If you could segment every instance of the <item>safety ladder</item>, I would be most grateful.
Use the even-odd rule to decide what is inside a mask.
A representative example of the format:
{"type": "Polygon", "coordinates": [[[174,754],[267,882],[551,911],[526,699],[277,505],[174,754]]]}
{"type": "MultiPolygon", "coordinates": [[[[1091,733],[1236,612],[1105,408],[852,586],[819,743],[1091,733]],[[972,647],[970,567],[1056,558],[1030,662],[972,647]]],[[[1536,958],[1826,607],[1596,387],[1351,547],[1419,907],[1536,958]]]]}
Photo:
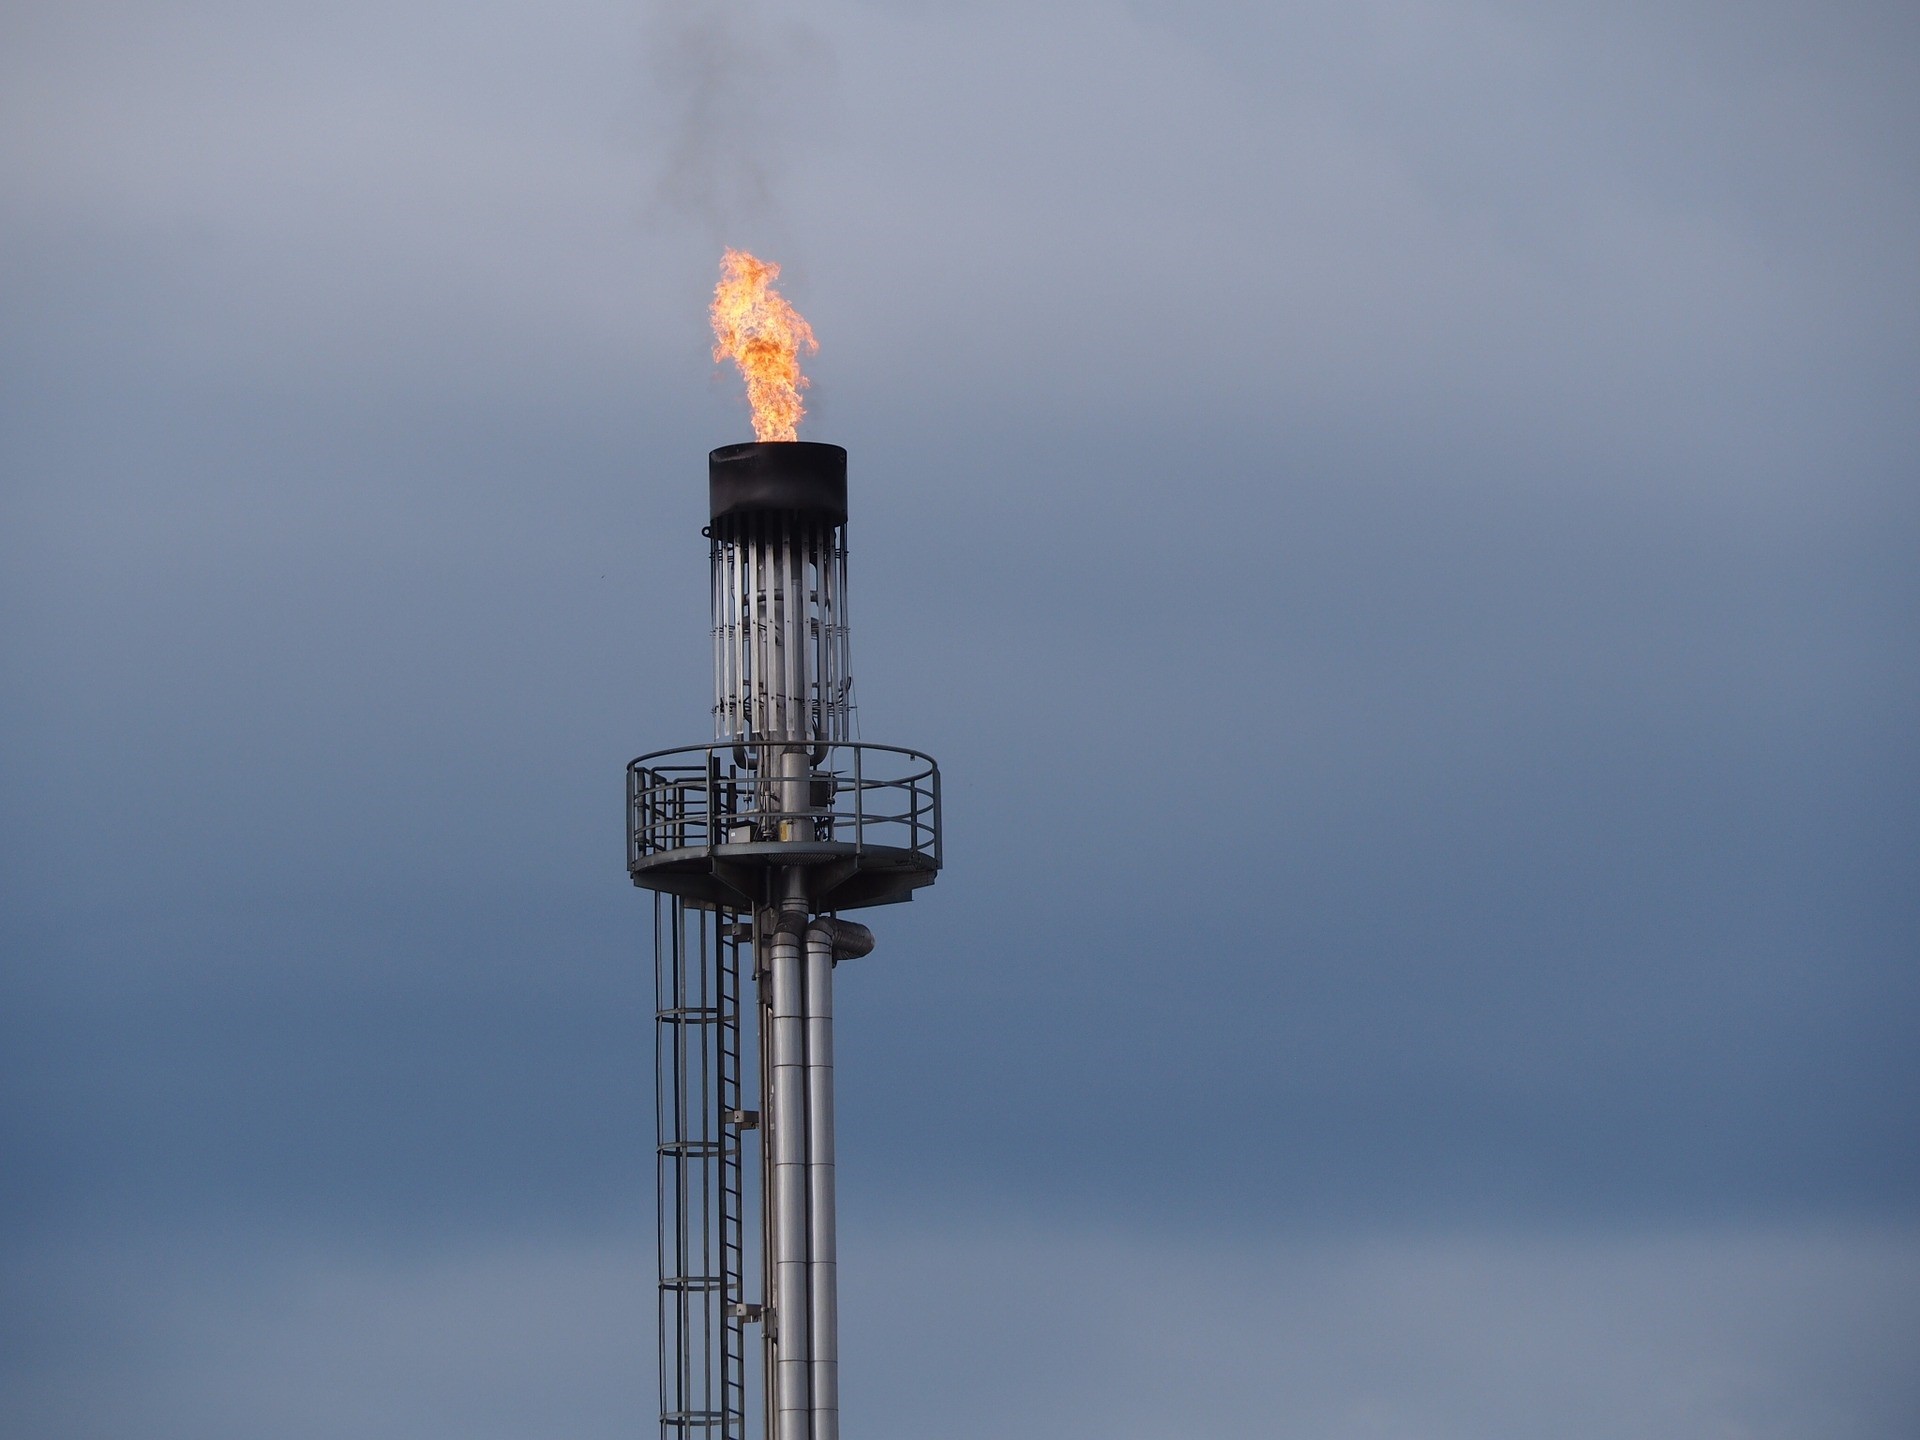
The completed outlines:
{"type": "Polygon", "coordinates": [[[745,1300],[743,1134],[759,1117],[741,1108],[740,956],[752,929],[732,916],[671,895],[655,893],[654,929],[657,1254],[661,1440],[744,1440],[746,1409],[745,1325],[756,1313],[745,1300]]]}

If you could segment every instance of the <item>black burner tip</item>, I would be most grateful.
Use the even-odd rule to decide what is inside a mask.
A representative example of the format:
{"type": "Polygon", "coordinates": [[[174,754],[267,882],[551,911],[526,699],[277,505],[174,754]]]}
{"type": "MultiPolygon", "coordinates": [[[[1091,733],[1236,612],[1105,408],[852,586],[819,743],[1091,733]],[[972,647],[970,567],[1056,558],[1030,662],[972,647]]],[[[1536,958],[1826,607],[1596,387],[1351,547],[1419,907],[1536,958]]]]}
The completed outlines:
{"type": "Polygon", "coordinates": [[[816,442],[744,442],[717,448],[709,454],[711,519],[751,512],[786,512],[819,516],[836,525],[847,520],[847,451],[840,446],[816,442]]]}

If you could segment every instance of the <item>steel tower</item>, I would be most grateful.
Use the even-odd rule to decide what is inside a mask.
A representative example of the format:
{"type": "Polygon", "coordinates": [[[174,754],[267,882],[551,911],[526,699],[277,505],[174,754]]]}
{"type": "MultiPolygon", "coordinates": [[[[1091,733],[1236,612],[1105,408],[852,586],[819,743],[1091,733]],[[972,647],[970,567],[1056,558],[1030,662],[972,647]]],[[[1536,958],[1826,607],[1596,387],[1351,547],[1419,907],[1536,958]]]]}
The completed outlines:
{"type": "Polygon", "coordinates": [[[855,742],[847,608],[846,451],[807,441],[723,446],[708,457],[715,742],[643,755],[628,766],[628,873],[654,895],[660,1400],[662,1440],[745,1440],[752,1411],[761,1411],[766,1440],[838,1440],[839,1403],[832,1020],[834,964],[872,950],[872,933],[839,912],[902,901],[935,879],[941,863],[939,772],[932,758],[908,749],[855,742]],[[757,1376],[747,1366],[748,1327],[759,1325],[762,1359],[757,1376]]]}

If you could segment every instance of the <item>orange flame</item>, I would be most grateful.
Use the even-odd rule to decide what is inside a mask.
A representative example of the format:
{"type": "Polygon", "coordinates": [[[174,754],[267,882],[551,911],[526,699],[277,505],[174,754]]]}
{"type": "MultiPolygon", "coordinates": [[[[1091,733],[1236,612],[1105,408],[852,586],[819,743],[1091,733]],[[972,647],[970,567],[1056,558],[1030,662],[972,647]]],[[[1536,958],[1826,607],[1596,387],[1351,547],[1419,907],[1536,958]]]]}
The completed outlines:
{"type": "Polygon", "coordinates": [[[799,368],[800,351],[816,352],[819,348],[810,326],[772,286],[781,267],[729,247],[723,256],[721,279],[715,290],[710,314],[717,342],[713,353],[716,362],[732,358],[745,378],[757,441],[794,441],[798,425],[805,412],[799,393],[809,385],[799,368]]]}

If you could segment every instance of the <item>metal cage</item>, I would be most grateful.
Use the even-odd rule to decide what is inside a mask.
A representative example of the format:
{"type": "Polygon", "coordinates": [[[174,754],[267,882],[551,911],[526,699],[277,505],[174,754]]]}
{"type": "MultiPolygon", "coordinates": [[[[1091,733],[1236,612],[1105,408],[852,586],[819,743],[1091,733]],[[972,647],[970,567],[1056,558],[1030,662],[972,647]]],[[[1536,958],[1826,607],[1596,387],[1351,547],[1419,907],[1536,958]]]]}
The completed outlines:
{"type": "Polygon", "coordinates": [[[745,1248],[747,1180],[741,1132],[758,1119],[742,1099],[741,956],[751,938],[751,923],[659,893],[654,908],[656,1189],[661,1440],[745,1440],[750,1384],[746,1353],[747,1292],[761,1258],[745,1248]]]}

